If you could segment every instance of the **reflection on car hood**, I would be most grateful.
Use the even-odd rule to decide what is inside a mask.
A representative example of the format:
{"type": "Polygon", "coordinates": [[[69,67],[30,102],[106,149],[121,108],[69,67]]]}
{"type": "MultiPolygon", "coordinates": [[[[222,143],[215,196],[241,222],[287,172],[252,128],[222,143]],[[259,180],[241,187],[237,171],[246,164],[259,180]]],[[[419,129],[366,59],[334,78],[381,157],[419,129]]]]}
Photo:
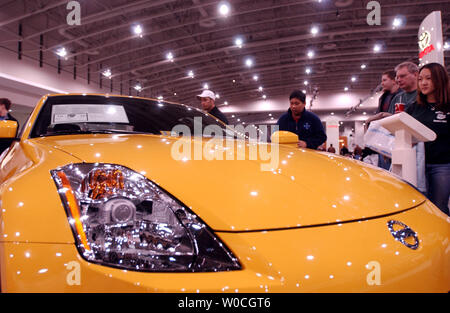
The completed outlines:
{"type": "MultiPolygon", "coordinates": [[[[392,177],[388,172],[345,158],[330,154],[284,146],[279,146],[279,167],[271,171],[261,171],[261,165],[268,162],[260,159],[249,160],[248,151],[246,160],[237,160],[238,142],[234,143],[234,151],[229,158],[235,160],[175,160],[172,156],[172,146],[180,139],[153,135],[78,135],[41,138],[35,140],[44,145],[62,150],[88,163],[110,163],[123,165],[143,174],[172,194],[195,212],[214,230],[233,231],[263,230],[325,224],[355,220],[378,216],[396,212],[416,206],[425,200],[423,196],[405,183],[392,177]]],[[[204,147],[208,139],[204,138],[201,143],[204,147]]],[[[201,137],[194,141],[199,145],[201,137]]]]}

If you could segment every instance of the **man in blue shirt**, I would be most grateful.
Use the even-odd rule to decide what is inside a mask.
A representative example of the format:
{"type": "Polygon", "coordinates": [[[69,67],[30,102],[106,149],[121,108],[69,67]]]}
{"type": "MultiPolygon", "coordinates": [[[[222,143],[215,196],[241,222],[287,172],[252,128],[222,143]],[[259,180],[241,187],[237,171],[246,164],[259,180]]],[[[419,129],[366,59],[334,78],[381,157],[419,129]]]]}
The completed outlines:
{"type": "Polygon", "coordinates": [[[298,90],[294,90],[289,97],[290,101],[290,107],[287,112],[281,116],[277,123],[279,126],[279,130],[292,132],[297,134],[299,138],[298,147],[305,148],[316,149],[327,140],[327,138],[321,121],[318,116],[313,113],[306,110],[306,95],[302,92],[298,90]]]}

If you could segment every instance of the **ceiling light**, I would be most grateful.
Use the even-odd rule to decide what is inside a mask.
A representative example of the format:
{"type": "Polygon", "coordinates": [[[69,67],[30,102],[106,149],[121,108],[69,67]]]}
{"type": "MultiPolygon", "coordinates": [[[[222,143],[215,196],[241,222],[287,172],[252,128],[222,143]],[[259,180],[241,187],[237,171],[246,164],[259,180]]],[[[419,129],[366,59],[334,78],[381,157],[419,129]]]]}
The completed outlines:
{"type": "Polygon", "coordinates": [[[218,10],[220,15],[224,16],[224,17],[228,16],[228,15],[230,12],[230,5],[227,3],[221,3],[220,5],[219,3],[219,8],[218,10]]]}
{"type": "Polygon", "coordinates": [[[351,79],[352,82],[356,82],[357,78],[353,76],[351,79]]]}
{"type": "Polygon", "coordinates": [[[236,83],[236,80],[234,79],[231,81],[234,83],[236,83]]]}
{"type": "Polygon", "coordinates": [[[170,53],[167,53],[166,58],[168,60],[171,62],[173,62],[174,57],[172,52],[168,52],[170,53]]]}
{"type": "Polygon", "coordinates": [[[345,87],[344,90],[347,91],[350,89],[347,87],[345,87]]]}
{"type": "Polygon", "coordinates": [[[67,56],[67,52],[65,48],[64,47],[59,49],[56,52],[57,55],[61,57],[65,57],[67,56]]]}
{"type": "Polygon", "coordinates": [[[310,83],[306,80],[304,82],[305,87],[306,86],[310,83]]]}
{"type": "Polygon", "coordinates": [[[134,34],[138,35],[142,38],[143,29],[141,25],[137,25],[133,27],[133,30],[134,34]]]}
{"type": "Polygon", "coordinates": [[[307,73],[305,74],[310,74],[311,72],[311,68],[306,68],[305,72],[307,73]]]}
{"type": "Polygon", "coordinates": [[[235,45],[240,48],[242,48],[243,44],[243,39],[241,38],[236,38],[235,41],[235,45]]]}
{"type": "Polygon", "coordinates": [[[373,50],[376,54],[377,53],[381,51],[381,46],[379,44],[375,44],[373,50]]]}
{"type": "Polygon", "coordinates": [[[393,20],[393,21],[392,25],[394,29],[399,27],[402,26],[403,23],[401,18],[397,17],[393,20]]]}
{"type": "Polygon", "coordinates": [[[102,74],[107,78],[111,78],[112,74],[111,70],[110,69],[106,69],[102,74]]]}
{"type": "Polygon", "coordinates": [[[366,69],[367,65],[366,64],[362,64],[361,67],[361,69],[366,69]]]}
{"type": "Polygon", "coordinates": [[[263,87],[261,86],[260,85],[258,89],[261,93],[263,91],[263,87]]]}
{"type": "Polygon", "coordinates": [[[253,78],[253,80],[258,81],[259,77],[258,75],[254,75],[253,78]]]}
{"type": "Polygon", "coordinates": [[[159,100],[163,100],[164,99],[163,96],[158,96],[157,99],[159,100]]]}
{"type": "Polygon", "coordinates": [[[311,29],[311,33],[312,35],[316,35],[319,31],[319,28],[317,26],[313,26],[311,29]]]}
{"type": "Polygon", "coordinates": [[[220,96],[217,92],[215,96],[216,96],[216,98],[220,99],[220,96]]]}
{"type": "Polygon", "coordinates": [[[134,85],[136,86],[133,88],[139,92],[142,90],[142,86],[140,84],[136,84],[138,85],[134,85]]]}
{"type": "Polygon", "coordinates": [[[230,116],[233,118],[236,116],[234,115],[230,116]]]}
{"type": "Polygon", "coordinates": [[[248,58],[248,59],[245,60],[245,65],[248,67],[252,67],[253,65],[253,60],[248,58]]]}
{"type": "Polygon", "coordinates": [[[445,42],[444,45],[444,50],[449,50],[450,49],[450,45],[449,42],[445,42]]]}
{"type": "Polygon", "coordinates": [[[307,92],[306,90],[302,90],[302,91],[305,95],[307,92]]]}
{"type": "Polygon", "coordinates": [[[267,99],[267,96],[265,95],[262,96],[263,99],[267,99]]]}
{"type": "Polygon", "coordinates": [[[194,73],[192,70],[188,72],[188,77],[193,78],[194,78],[194,73]]]}
{"type": "Polygon", "coordinates": [[[209,89],[209,85],[206,83],[203,85],[203,89],[209,89]]]}
{"type": "Polygon", "coordinates": [[[334,115],[334,112],[329,113],[332,115],[334,115]]]}
{"type": "Polygon", "coordinates": [[[228,102],[226,101],[225,100],[224,105],[228,105],[228,102]]]}
{"type": "Polygon", "coordinates": [[[311,51],[308,51],[307,55],[309,58],[313,58],[315,54],[314,51],[310,50],[311,51]]]}

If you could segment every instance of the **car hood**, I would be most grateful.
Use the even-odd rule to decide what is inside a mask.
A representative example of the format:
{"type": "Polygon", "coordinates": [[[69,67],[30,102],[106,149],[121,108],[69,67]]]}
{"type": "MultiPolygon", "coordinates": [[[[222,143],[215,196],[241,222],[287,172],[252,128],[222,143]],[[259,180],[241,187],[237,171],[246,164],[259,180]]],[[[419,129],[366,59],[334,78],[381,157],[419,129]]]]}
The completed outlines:
{"type": "MultiPolygon", "coordinates": [[[[272,155],[272,162],[278,153],[279,167],[263,171],[261,166],[269,164],[266,157],[251,155],[249,151],[253,144],[235,141],[225,150],[224,160],[208,160],[207,152],[221,151],[222,148],[209,144],[209,138],[198,138],[190,140],[152,135],[80,135],[78,136],[60,136],[35,139],[44,147],[62,150],[86,163],[109,163],[122,165],[142,174],[163,188],[191,209],[216,231],[245,231],[277,229],[345,222],[380,216],[408,209],[421,203],[426,199],[411,187],[384,170],[369,166],[363,163],[331,154],[279,145],[279,152],[272,155]],[[174,151],[183,151],[182,147],[192,147],[191,160],[187,158],[174,157],[174,151]],[[207,154],[194,156],[194,150],[207,145],[212,146],[205,149],[207,154]]],[[[268,148],[263,144],[258,147],[268,148]]]]}

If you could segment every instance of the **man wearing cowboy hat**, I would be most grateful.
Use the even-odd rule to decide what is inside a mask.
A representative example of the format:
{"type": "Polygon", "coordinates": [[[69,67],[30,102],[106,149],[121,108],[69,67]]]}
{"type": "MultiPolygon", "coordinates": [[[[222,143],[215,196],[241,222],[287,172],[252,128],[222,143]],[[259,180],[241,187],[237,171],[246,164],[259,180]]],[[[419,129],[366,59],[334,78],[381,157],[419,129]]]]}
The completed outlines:
{"type": "Polygon", "coordinates": [[[201,103],[203,110],[217,118],[223,122],[223,123],[228,124],[228,121],[225,115],[216,107],[214,102],[216,97],[214,93],[215,92],[213,92],[209,90],[203,90],[202,94],[196,96],[201,102],[201,103]]]}

